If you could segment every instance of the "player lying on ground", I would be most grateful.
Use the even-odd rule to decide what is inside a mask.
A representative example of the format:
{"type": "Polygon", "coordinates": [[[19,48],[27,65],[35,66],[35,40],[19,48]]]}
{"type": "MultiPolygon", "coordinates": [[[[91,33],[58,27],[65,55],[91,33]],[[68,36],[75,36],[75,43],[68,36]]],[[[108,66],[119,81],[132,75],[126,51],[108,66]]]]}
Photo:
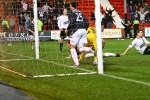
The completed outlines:
{"type": "Polygon", "coordinates": [[[124,55],[134,46],[139,53],[144,54],[150,54],[150,46],[146,46],[149,45],[150,45],[150,42],[148,40],[147,41],[145,37],[143,37],[143,34],[142,30],[137,30],[137,36],[128,47],[124,52],[122,55],[124,55]]]}
{"type": "MultiPolygon", "coordinates": [[[[96,35],[96,28],[92,26],[93,27],[89,27],[87,31],[88,32],[87,39],[88,43],[84,46],[89,47],[93,48],[94,53],[93,51],[94,60],[93,64],[98,64],[97,52],[97,48],[96,35]]],[[[119,57],[120,55],[121,54],[109,53],[103,53],[103,57],[111,57],[109,56],[115,57],[119,57]]],[[[87,53],[88,52],[82,52],[79,57],[79,61],[80,61],[84,58],[87,53]]],[[[102,45],[104,49],[105,42],[106,41],[102,40],[102,45]]],[[[89,56],[91,56],[90,54],[89,56]]],[[[88,57],[87,55],[86,57],[88,57]]]]}

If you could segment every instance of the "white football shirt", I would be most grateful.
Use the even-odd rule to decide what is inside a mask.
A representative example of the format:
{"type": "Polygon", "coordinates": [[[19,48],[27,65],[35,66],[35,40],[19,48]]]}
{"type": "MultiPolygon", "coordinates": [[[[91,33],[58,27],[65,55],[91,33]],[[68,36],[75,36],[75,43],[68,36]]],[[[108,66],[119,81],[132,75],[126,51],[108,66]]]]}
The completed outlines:
{"type": "Polygon", "coordinates": [[[69,25],[69,20],[67,14],[66,16],[62,15],[58,18],[58,27],[61,28],[67,29],[69,25]]]}
{"type": "Polygon", "coordinates": [[[145,45],[149,43],[148,39],[147,41],[145,37],[143,37],[141,38],[137,39],[139,38],[135,38],[129,46],[129,48],[133,48],[131,47],[135,46],[136,50],[142,54],[143,54],[145,49],[146,49],[147,45],[145,45]]]}

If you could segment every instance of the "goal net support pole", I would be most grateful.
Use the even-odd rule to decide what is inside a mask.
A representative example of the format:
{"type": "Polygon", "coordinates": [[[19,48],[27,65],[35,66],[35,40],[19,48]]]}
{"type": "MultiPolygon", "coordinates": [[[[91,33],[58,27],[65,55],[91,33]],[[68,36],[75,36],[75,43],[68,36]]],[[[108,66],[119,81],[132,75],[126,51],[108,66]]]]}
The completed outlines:
{"type": "Polygon", "coordinates": [[[103,70],[103,62],[102,47],[102,36],[101,32],[102,34],[101,29],[101,23],[100,8],[100,0],[94,0],[95,2],[95,13],[96,23],[95,21],[96,27],[96,29],[97,33],[96,31],[97,35],[97,44],[98,50],[97,50],[98,64],[98,72],[99,74],[103,74],[104,73],[103,70]]]}
{"type": "Polygon", "coordinates": [[[35,38],[35,51],[36,59],[39,59],[39,41],[38,28],[38,23],[37,18],[38,20],[37,14],[38,16],[37,11],[37,0],[33,0],[34,8],[33,7],[34,11],[34,19],[35,27],[34,25],[35,38]]]}

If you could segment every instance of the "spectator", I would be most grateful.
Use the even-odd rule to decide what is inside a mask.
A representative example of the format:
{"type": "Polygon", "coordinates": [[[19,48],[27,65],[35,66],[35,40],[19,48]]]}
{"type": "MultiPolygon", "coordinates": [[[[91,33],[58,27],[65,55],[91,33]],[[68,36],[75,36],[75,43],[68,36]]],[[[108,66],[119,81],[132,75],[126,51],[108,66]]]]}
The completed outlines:
{"type": "MultiPolygon", "coordinates": [[[[38,14],[39,14],[39,17],[43,19],[44,13],[44,9],[41,9],[38,14]]],[[[48,10],[48,9],[47,8],[47,10],[48,10]]]]}
{"type": "Polygon", "coordinates": [[[9,9],[8,11],[9,6],[8,2],[3,0],[2,2],[4,7],[4,15],[8,15],[9,13],[9,9]]]}
{"type": "Polygon", "coordinates": [[[58,13],[56,14],[61,14],[62,12],[62,6],[59,0],[58,0],[56,4],[53,6],[57,6],[56,7],[58,13]]]}
{"type": "Polygon", "coordinates": [[[3,32],[7,32],[9,29],[9,24],[7,20],[6,20],[4,16],[4,19],[2,21],[2,26],[3,32]]]}
{"type": "Polygon", "coordinates": [[[20,13],[18,20],[19,18],[19,32],[23,32],[23,30],[25,19],[23,15],[21,14],[20,13]]]}
{"type": "Polygon", "coordinates": [[[133,4],[135,3],[131,0],[127,3],[127,7],[129,10],[131,5],[132,7],[133,8],[135,4],[133,4]]]}
{"type": "Polygon", "coordinates": [[[102,12],[102,17],[101,22],[104,26],[104,28],[107,28],[107,18],[105,12],[102,12]]]}
{"type": "Polygon", "coordinates": [[[132,38],[131,27],[132,25],[129,20],[127,24],[125,24],[122,22],[121,21],[122,25],[126,28],[124,29],[125,31],[125,38],[127,38],[128,37],[128,33],[130,38],[132,38]]]}
{"type": "Polygon", "coordinates": [[[17,0],[16,5],[15,7],[17,12],[17,16],[19,16],[21,13],[22,4],[21,3],[19,0],[17,0]]]}
{"type": "Polygon", "coordinates": [[[115,7],[112,11],[110,7],[108,11],[106,6],[106,8],[107,14],[110,15],[108,14],[112,15],[112,13],[115,9],[115,7]]]}
{"type": "Polygon", "coordinates": [[[55,5],[54,7],[53,5],[53,11],[52,9],[53,17],[55,16],[58,16],[58,10],[55,5]]]}
{"type": "Polygon", "coordinates": [[[115,21],[111,15],[112,14],[108,14],[107,18],[108,24],[108,28],[112,28],[113,21],[114,23],[115,21]]]}
{"type": "Polygon", "coordinates": [[[57,24],[58,22],[58,18],[60,17],[54,16],[53,18],[54,30],[58,30],[59,29],[57,24]]]}
{"type": "Polygon", "coordinates": [[[133,6],[130,6],[129,8],[130,18],[130,22],[133,22],[134,18],[134,12],[135,10],[133,6]]]}
{"type": "Polygon", "coordinates": [[[10,9],[11,15],[14,15],[15,10],[13,9],[15,9],[15,5],[13,0],[11,0],[10,5],[10,9]]]}
{"type": "Polygon", "coordinates": [[[28,32],[28,29],[31,19],[28,13],[25,13],[25,31],[28,32]]]}
{"type": "Polygon", "coordinates": [[[10,16],[9,22],[10,28],[10,32],[13,32],[15,28],[16,18],[12,16],[11,18],[10,16]]]}
{"type": "Polygon", "coordinates": [[[140,12],[138,12],[140,16],[141,23],[144,24],[145,22],[145,17],[148,12],[149,11],[145,12],[144,11],[144,10],[140,12]]]}
{"type": "Polygon", "coordinates": [[[38,30],[40,33],[43,29],[43,25],[42,18],[41,18],[39,19],[38,20],[38,30]]]}
{"type": "Polygon", "coordinates": [[[61,4],[63,8],[68,8],[69,4],[65,1],[67,0],[63,0],[62,4],[61,4]]]}
{"type": "Polygon", "coordinates": [[[133,22],[134,30],[134,38],[136,38],[137,34],[138,33],[136,33],[139,28],[139,23],[140,23],[138,19],[135,18],[133,22]]]}
{"type": "Polygon", "coordinates": [[[37,3],[37,12],[39,12],[42,6],[41,5],[41,0],[38,0],[37,3]]]}
{"type": "Polygon", "coordinates": [[[150,12],[149,10],[145,17],[145,20],[146,22],[150,22],[150,12]]]}
{"type": "Polygon", "coordinates": [[[134,13],[134,18],[139,19],[139,14],[137,9],[134,13]]]}
{"type": "Polygon", "coordinates": [[[45,13],[44,11],[44,15],[43,19],[44,21],[49,19],[53,19],[51,18],[53,17],[51,12],[47,9],[45,13]]]}
{"type": "Polygon", "coordinates": [[[46,30],[52,30],[52,24],[51,19],[49,19],[45,21],[46,25],[46,30]]]}
{"type": "Polygon", "coordinates": [[[48,5],[47,1],[44,6],[42,8],[44,11],[45,13],[47,9],[52,10],[52,8],[48,5]]]}
{"type": "Polygon", "coordinates": [[[28,12],[30,17],[34,17],[33,5],[29,5],[28,8],[28,12]]]}
{"type": "Polygon", "coordinates": [[[23,0],[21,1],[22,5],[23,11],[27,11],[28,9],[28,5],[25,0],[23,0]]]}
{"type": "Polygon", "coordinates": [[[140,0],[140,3],[143,7],[144,5],[146,1],[147,0],[140,0]]]}
{"type": "Polygon", "coordinates": [[[136,6],[136,10],[139,11],[140,11],[141,6],[142,7],[140,3],[139,2],[136,6]]]}
{"type": "Polygon", "coordinates": [[[150,10],[150,7],[148,3],[146,2],[145,1],[144,10],[146,12],[150,10]]]}

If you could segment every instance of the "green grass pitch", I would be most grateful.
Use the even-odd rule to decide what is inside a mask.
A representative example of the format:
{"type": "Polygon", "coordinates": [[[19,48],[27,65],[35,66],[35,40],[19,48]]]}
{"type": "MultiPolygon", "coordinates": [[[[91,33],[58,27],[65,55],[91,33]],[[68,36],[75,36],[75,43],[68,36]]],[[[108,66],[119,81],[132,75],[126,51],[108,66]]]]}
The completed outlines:
{"type": "MultiPolygon", "coordinates": [[[[121,100],[119,99],[126,100],[149,100],[150,96],[150,68],[149,63],[150,65],[149,55],[142,55],[135,50],[133,47],[125,56],[119,57],[104,57],[103,60],[105,61],[104,66],[104,74],[81,75],[65,76],[60,77],[56,76],[57,77],[37,78],[27,78],[21,77],[17,75],[6,72],[0,70],[0,79],[5,81],[9,83],[19,89],[25,92],[38,100],[121,100]]],[[[70,54],[68,49],[64,43],[63,53],[59,53],[59,42],[55,41],[50,42],[40,42],[40,59],[43,60],[38,60],[34,59],[35,57],[35,51],[30,48],[30,44],[28,42],[16,43],[12,43],[13,46],[8,46],[4,43],[5,44],[1,43],[1,55],[0,66],[4,66],[24,74],[36,75],[59,74],[63,74],[82,73],[86,70],[96,72],[98,68],[92,64],[94,58],[82,59],[80,66],[81,69],[74,69],[68,66],[74,65],[72,59],[64,58],[70,54]],[[85,70],[80,70],[84,68],[85,70]],[[8,61],[11,60],[13,61],[8,61]]],[[[124,51],[132,41],[131,39],[120,40],[114,39],[106,39],[106,44],[103,52],[123,53],[124,51]]]]}

